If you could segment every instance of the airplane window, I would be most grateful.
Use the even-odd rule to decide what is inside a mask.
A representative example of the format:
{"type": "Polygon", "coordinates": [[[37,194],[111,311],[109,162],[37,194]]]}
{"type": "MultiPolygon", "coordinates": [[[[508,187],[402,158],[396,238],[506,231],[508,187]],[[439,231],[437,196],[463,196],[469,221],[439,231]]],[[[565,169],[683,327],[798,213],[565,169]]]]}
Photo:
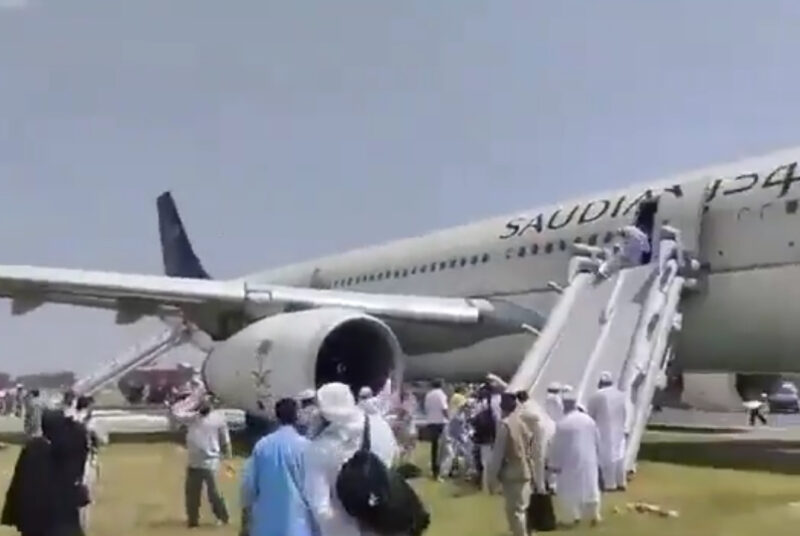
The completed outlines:
{"type": "Polygon", "coordinates": [[[442,270],[446,269],[447,265],[447,264],[445,261],[441,261],[439,265],[439,269],[442,270]]]}
{"type": "Polygon", "coordinates": [[[374,274],[370,274],[369,277],[369,281],[374,281],[375,277],[374,274]]]}
{"type": "Polygon", "coordinates": [[[434,262],[435,263],[431,263],[430,267],[430,271],[432,272],[436,271],[436,266],[438,265],[434,262]]]}
{"type": "Polygon", "coordinates": [[[518,253],[518,257],[524,257],[527,251],[527,247],[525,246],[523,246],[519,248],[518,253]]]}
{"type": "Polygon", "coordinates": [[[450,268],[455,268],[457,264],[457,259],[451,259],[450,262],[450,268]]]}
{"type": "Polygon", "coordinates": [[[582,237],[575,237],[574,242],[574,243],[579,244],[583,242],[583,241],[582,237]]]}
{"type": "Polygon", "coordinates": [[[470,260],[471,264],[473,265],[477,264],[477,263],[479,259],[478,255],[473,255],[470,260]]]}
{"type": "Polygon", "coordinates": [[[460,266],[463,267],[467,264],[467,259],[463,257],[460,260],[460,266]]]}
{"type": "Polygon", "coordinates": [[[589,236],[588,240],[588,244],[594,246],[597,244],[598,239],[598,235],[597,234],[593,234],[589,236]]]}
{"type": "Polygon", "coordinates": [[[787,201],[785,206],[787,214],[793,214],[797,212],[798,210],[798,201],[796,198],[795,200],[791,200],[787,201]]]}
{"type": "Polygon", "coordinates": [[[338,286],[338,281],[334,281],[331,286],[335,288],[336,287],[338,286]]]}
{"type": "Polygon", "coordinates": [[[420,267],[420,273],[426,273],[427,269],[427,265],[424,265],[420,267]]]}
{"type": "Polygon", "coordinates": [[[551,253],[553,250],[553,244],[549,242],[545,245],[545,253],[551,253]]]}
{"type": "Polygon", "coordinates": [[[611,232],[607,232],[604,238],[604,243],[608,244],[609,243],[613,240],[614,235],[615,234],[611,232]]]}
{"type": "Polygon", "coordinates": [[[560,240],[559,243],[559,249],[562,251],[566,250],[566,243],[564,240],[560,240]]]}
{"type": "Polygon", "coordinates": [[[408,276],[408,271],[407,269],[403,269],[402,272],[402,277],[404,277],[404,278],[408,276]]]}
{"type": "Polygon", "coordinates": [[[397,278],[401,277],[400,276],[400,271],[398,270],[397,269],[394,273],[394,277],[397,278]]]}
{"type": "Polygon", "coordinates": [[[347,285],[349,286],[353,284],[353,279],[351,276],[347,281],[347,285]]]}
{"type": "Polygon", "coordinates": [[[417,274],[416,273],[417,269],[416,266],[414,267],[412,267],[411,271],[411,275],[417,274]]]}
{"type": "Polygon", "coordinates": [[[533,244],[531,247],[531,254],[534,255],[538,254],[539,247],[538,244],[533,244]]]}
{"type": "Polygon", "coordinates": [[[489,261],[490,260],[490,256],[488,253],[484,253],[481,260],[483,264],[489,261]]]}
{"type": "Polygon", "coordinates": [[[382,280],[383,278],[383,273],[379,273],[377,276],[377,280],[382,280]]]}
{"type": "Polygon", "coordinates": [[[387,279],[391,278],[391,271],[389,270],[388,269],[385,273],[385,278],[387,279]]]}

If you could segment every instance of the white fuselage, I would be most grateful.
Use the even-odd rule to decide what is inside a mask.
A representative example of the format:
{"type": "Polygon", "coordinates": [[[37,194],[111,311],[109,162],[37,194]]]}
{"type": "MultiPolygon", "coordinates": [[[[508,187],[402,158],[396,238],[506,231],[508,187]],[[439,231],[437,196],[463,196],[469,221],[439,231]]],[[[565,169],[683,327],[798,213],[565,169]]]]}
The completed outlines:
{"type": "MultiPolygon", "coordinates": [[[[795,354],[800,345],[800,329],[794,324],[800,317],[800,189],[799,148],[681,175],[665,181],[535,209],[527,213],[499,218],[247,276],[246,281],[388,293],[443,296],[485,297],[506,300],[547,313],[557,298],[547,282],[565,283],[571,242],[606,245],[614,232],[632,219],[638,202],[648,190],[675,204],[696,202],[675,193],[705,187],[696,253],[706,269],[699,292],[683,301],[684,320],[677,358],[684,370],[762,372],[800,371],[800,359],[795,354]]],[[[530,334],[498,336],[464,347],[447,349],[447,338],[459,336],[456,332],[420,326],[418,331],[406,330],[399,338],[410,346],[424,349],[407,356],[407,374],[412,377],[479,377],[489,371],[511,375],[533,340],[530,334]],[[430,342],[431,352],[423,351],[430,342]]]]}

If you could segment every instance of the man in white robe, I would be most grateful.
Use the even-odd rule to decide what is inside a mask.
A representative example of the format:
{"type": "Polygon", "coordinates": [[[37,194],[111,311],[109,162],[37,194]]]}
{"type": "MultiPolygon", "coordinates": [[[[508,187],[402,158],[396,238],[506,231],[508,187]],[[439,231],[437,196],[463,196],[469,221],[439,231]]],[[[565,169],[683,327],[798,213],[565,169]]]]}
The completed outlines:
{"type": "Polygon", "coordinates": [[[599,464],[604,490],[609,491],[624,490],[626,486],[626,477],[624,467],[625,443],[625,429],[627,422],[627,407],[625,394],[614,385],[612,375],[608,372],[602,372],[597,391],[588,401],[588,413],[594,420],[597,426],[600,440],[599,449],[599,464]]]}
{"type": "Polygon", "coordinates": [[[628,225],[621,228],[618,233],[621,238],[620,243],[615,245],[613,253],[600,266],[598,273],[601,277],[610,277],[617,271],[624,268],[641,265],[643,254],[649,253],[651,250],[649,237],[645,233],[635,226],[628,225]]]}
{"type": "Polygon", "coordinates": [[[589,517],[593,526],[600,521],[600,492],[598,480],[598,458],[599,436],[596,424],[588,414],[578,410],[575,396],[570,393],[563,395],[565,416],[557,423],[556,432],[550,445],[549,465],[556,474],[557,486],[557,499],[562,511],[561,514],[569,524],[577,524],[581,519],[589,517]]]}
{"type": "Polygon", "coordinates": [[[554,423],[557,423],[563,416],[563,405],[561,395],[562,389],[560,384],[554,382],[548,386],[544,403],[544,407],[547,414],[554,423]]]}
{"type": "MultiPolygon", "coordinates": [[[[321,387],[316,393],[321,415],[327,424],[317,437],[311,442],[306,452],[305,494],[310,509],[318,525],[320,536],[370,536],[370,533],[361,529],[356,519],[349,516],[339,501],[336,490],[336,481],[342,465],[360,448],[363,434],[365,414],[357,405],[348,385],[340,383],[329,383],[321,387]]],[[[397,444],[390,427],[380,415],[369,415],[371,450],[386,466],[392,466],[398,454],[397,444]]]]}

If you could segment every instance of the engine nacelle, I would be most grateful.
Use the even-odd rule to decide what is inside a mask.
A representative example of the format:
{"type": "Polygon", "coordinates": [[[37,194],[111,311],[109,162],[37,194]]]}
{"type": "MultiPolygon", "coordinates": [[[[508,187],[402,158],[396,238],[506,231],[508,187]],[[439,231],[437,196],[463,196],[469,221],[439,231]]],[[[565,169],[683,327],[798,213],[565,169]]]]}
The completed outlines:
{"type": "Polygon", "coordinates": [[[370,386],[376,394],[384,385],[388,377],[393,376],[393,384],[402,377],[402,367],[400,346],[392,330],[381,320],[358,311],[330,308],[324,308],[280,314],[257,321],[216,346],[203,363],[203,375],[207,388],[225,403],[257,414],[271,416],[275,401],[285,397],[296,397],[303,389],[315,388],[332,381],[347,383],[355,391],[364,386],[370,386]]]}

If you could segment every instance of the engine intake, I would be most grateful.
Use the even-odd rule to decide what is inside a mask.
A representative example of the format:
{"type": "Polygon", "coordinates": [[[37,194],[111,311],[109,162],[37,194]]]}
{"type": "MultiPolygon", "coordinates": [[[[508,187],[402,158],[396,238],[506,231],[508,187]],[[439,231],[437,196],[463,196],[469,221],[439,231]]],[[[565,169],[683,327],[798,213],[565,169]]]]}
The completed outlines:
{"type": "Polygon", "coordinates": [[[391,375],[398,379],[402,377],[400,346],[392,330],[381,320],[361,312],[344,309],[324,308],[282,314],[257,321],[216,346],[203,363],[203,376],[208,389],[226,403],[254,413],[271,416],[274,404],[279,398],[296,397],[303,389],[314,388],[333,381],[340,381],[349,385],[355,394],[362,386],[369,386],[377,393],[391,375]]]}

